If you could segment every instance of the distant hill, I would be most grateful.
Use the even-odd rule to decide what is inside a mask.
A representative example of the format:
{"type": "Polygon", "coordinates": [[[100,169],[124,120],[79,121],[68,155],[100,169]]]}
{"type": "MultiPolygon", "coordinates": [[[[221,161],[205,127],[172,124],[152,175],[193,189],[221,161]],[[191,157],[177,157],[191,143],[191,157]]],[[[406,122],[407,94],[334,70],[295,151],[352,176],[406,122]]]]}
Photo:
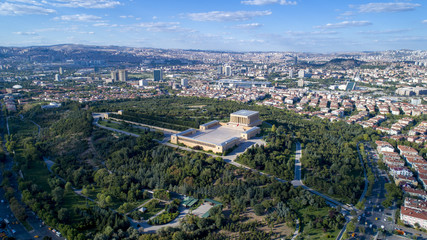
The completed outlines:
{"type": "Polygon", "coordinates": [[[345,70],[361,66],[367,64],[367,62],[362,61],[354,59],[346,58],[336,58],[322,64],[317,64],[301,63],[301,65],[305,65],[308,67],[316,67],[325,69],[330,70],[345,70]]]}

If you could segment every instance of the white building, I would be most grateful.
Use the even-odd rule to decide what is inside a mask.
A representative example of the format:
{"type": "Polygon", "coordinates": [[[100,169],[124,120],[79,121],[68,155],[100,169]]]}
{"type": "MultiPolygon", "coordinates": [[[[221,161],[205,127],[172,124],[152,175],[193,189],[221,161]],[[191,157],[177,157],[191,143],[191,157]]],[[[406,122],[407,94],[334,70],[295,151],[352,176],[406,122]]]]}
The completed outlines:
{"type": "Polygon", "coordinates": [[[143,80],[139,80],[139,86],[141,87],[148,86],[148,82],[149,81],[145,80],[141,79],[143,80]]]}
{"type": "Polygon", "coordinates": [[[188,79],[184,78],[185,79],[181,79],[181,86],[184,87],[188,87],[188,79]]]}
{"type": "Polygon", "coordinates": [[[426,211],[422,211],[415,209],[409,208],[402,206],[401,208],[400,217],[402,221],[406,224],[412,226],[414,226],[418,223],[421,228],[427,229],[427,213],[426,211]]]}
{"type": "Polygon", "coordinates": [[[231,76],[232,74],[231,66],[227,66],[229,65],[225,66],[225,75],[227,76],[231,76]]]}

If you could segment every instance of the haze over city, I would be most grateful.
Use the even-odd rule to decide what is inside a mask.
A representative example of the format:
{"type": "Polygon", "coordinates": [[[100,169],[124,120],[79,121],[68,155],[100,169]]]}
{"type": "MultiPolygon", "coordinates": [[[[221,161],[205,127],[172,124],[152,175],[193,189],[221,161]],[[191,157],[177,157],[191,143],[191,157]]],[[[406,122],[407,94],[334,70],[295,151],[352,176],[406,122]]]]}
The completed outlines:
{"type": "Polygon", "coordinates": [[[241,51],[293,51],[316,52],[369,51],[403,49],[426,50],[427,32],[427,10],[422,1],[376,1],[356,0],[346,1],[284,0],[234,0],[202,1],[188,0],[184,1],[164,0],[155,1],[111,0],[54,0],[50,1],[32,0],[5,0],[0,3],[0,46],[26,46],[62,44],[67,43],[93,45],[110,45],[142,47],[241,51]]]}

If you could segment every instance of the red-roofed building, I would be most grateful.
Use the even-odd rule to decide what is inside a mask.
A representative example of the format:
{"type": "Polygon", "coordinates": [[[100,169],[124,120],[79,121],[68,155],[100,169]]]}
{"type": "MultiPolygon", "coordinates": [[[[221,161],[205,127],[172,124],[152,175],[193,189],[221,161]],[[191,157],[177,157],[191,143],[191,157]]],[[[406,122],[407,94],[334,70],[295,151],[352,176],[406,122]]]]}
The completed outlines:
{"type": "Polygon", "coordinates": [[[406,163],[402,160],[398,159],[384,158],[384,162],[389,168],[396,167],[403,167],[405,164],[406,163]]]}
{"type": "Polygon", "coordinates": [[[390,143],[383,141],[377,141],[375,142],[377,145],[377,151],[382,154],[382,153],[387,152],[394,152],[395,149],[394,148],[390,143]]]}
{"type": "Polygon", "coordinates": [[[423,200],[415,199],[416,198],[411,198],[407,197],[406,199],[405,197],[404,205],[405,207],[414,209],[422,211],[427,211],[427,201],[423,200]]]}
{"type": "Polygon", "coordinates": [[[404,187],[403,190],[403,191],[411,196],[419,197],[425,200],[427,199],[427,195],[426,191],[420,189],[416,189],[408,187],[404,187]]]}
{"type": "Polygon", "coordinates": [[[421,166],[427,166],[427,162],[423,157],[416,155],[404,155],[404,158],[408,164],[412,167],[414,167],[414,165],[421,166]]]}
{"type": "Polygon", "coordinates": [[[395,152],[385,152],[381,155],[383,155],[383,160],[390,159],[399,160],[401,159],[399,154],[395,152]]]}
{"type": "Polygon", "coordinates": [[[414,177],[410,176],[396,175],[395,177],[394,175],[395,183],[398,186],[408,185],[408,184],[415,187],[419,184],[418,183],[416,179],[414,177]]]}
{"type": "Polygon", "coordinates": [[[427,229],[427,213],[426,211],[422,211],[415,209],[409,208],[402,206],[401,209],[400,213],[400,217],[403,222],[408,225],[415,226],[416,223],[418,223],[422,228],[427,229]]]}
{"type": "Polygon", "coordinates": [[[411,147],[406,146],[402,145],[398,145],[398,148],[401,155],[418,155],[418,151],[411,147]]]}

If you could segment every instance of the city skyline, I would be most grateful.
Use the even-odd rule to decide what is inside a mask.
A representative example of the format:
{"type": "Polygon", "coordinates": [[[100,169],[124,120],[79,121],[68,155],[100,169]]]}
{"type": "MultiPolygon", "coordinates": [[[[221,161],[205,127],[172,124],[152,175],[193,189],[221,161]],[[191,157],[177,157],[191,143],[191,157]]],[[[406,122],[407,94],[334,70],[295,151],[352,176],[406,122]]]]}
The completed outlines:
{"type": "Polygon", "coordinates": [[[419,1],[330,1],[326,4],[319,1],[299,0],[241,0],[208,2],[163,0],[154,2],[107,0],[56,0],[50,1],[28,0],[5,0],[0,5],[1,46],[30,46],[64,44],[113,45],[139,47],[241,51],[283,51],[316,52],[376,51],[400,49],[427,50],[425,43],[427,39],[427,26],[426,7],[419,1]]]}

